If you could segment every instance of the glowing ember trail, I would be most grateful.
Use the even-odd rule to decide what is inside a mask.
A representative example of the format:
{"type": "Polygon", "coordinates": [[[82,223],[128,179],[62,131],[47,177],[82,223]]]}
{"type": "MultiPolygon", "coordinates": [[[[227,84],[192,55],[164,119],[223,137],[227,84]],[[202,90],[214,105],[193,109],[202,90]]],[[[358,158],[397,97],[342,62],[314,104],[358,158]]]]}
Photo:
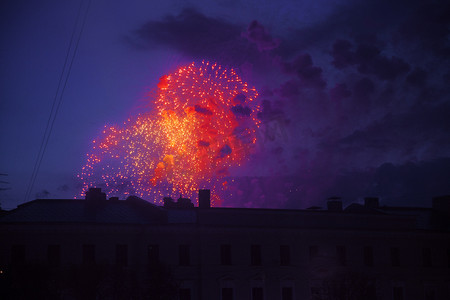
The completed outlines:
{"type": "Polygon", "coordinates": [[[198,188],[210,188],[215,196],[212,200],[213,205],[219,205],[220,197],[226,189],[227,183],[224,178],[227,174],[230,167],[240,166],[249,156],[256,141],[255,129],[260,125],[256,115],[260,109],[256,102],[258,93],[239,77],[233,69],[228,70],[215,63],[203,62],[198,65],[194,63],[180,68],[171,74],[161,77],[155,97],[149,100],[157,105],[154,110],[129,119],[120,127],[105,127],[102,135],[98,140],[94,140],[92,151],[87,156],[87,162],[78,176],[83,182],[82,196],[92,186],[100,187],[110,196],[120,196],[135,195],[161,204],[163,197],[180,194],[195,200],[198,188]]]}

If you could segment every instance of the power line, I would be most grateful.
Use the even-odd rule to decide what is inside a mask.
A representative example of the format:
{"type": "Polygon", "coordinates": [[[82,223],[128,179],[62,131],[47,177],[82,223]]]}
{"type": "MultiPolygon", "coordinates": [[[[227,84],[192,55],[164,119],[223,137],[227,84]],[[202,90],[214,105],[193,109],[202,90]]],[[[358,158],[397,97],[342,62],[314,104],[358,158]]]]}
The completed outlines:
{"type": "Polygon", "coordinates": [[[58,83],[52,106],[45,130],[34,166],[33,170],[26,192],[24,201],[26,202],[29,198],[32,191],[45,153],[54,125],[60,106],[62,102],[64,93],[71,71],[85,25],[91,2],[91,0],[89,0],[85,10],[80,30],[79,31],[74,50],[72,51],[72,46],[76,35],[84,0],[81,0],[76,19],[71,36],[65,59],[58,83]],[[67,65],[70,58],[70,62],[68,68],[67,65]],[[71,51],[72,55],[70,57],[71,51]],[[63,84],[61,89],[62,82],[63,84]]]}

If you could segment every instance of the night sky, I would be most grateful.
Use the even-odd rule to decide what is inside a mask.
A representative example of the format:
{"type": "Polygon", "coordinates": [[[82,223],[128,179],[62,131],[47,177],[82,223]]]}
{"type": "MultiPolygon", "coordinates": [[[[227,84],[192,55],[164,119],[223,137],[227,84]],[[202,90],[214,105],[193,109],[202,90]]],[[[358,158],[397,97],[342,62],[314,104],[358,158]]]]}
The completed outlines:
{"type": "MultiPolygon", "coordinates": [[[[81,184],[76,179],[94,140],[106,125],[120,124],[147,106],[148,95],[156,86],[160,77],[194,61],[209,60],[237,70],[241,77],[259,91],[262,111],[258,116],[262,123],[255,152],[244,167],[232,171],[234,198],[224,200],[224,206],[295,208],[323,205],[328,196],[342,197],[344,203],[357,202],[366,196],[378,196],[385,205],[431,206],[431,197],[450,193],[450,3],[446,1],[302,1],[118,1],[92,0],[77,52],[42,164],[28,201],[37,198],[72,198],[80,192],[81,184]]],[[[0,92],[0,172],[9,176],[0,176],[0,204],[3,209],[12,209],[23,202],[52,106],[80,3],[76,1],[7,1],[1,3],[0,92]]],[[[83,1],[82,13],[89,1],[83,1]]]]}

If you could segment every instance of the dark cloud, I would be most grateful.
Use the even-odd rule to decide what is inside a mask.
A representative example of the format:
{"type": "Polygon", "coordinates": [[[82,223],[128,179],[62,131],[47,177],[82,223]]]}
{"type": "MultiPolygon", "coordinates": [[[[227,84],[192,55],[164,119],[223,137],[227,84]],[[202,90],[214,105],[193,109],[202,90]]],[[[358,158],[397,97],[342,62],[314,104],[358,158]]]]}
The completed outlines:
{"type": "Polygon", "coordinates": [[[447,1],[417,2],[420,3],[412,13],[408,15],[399,28],[400,37],[415,44],[419,45],[420,48],[424,48],[432,51],[437,55],[446,57],[448,59],[450,52],[450,45],[448,40],[449,36],[450,20],[450,3],[447,1]]]}
{"type": "Polygon", "coordinates": [[[447,121],[450,114],[450,104],[446,103],[438,106],[414,106],[409,112],[400,114],[389,114],[363,129],[358,130],[343,138],[339,142],[339,149],[345,152],[349,150],[354,151],[361,151],[362,148],[368,153],[376,153],[387,158],[393,153],[402,153],[402,159],[406,160],[410,159],[415,160],[421,158],[431,159],[436,156],[444,156],[450,152],[450,145],[448,142],[448,134],[450,131],[450,122],[447,121]]]}
{"type": "Polygon", "coordinates": [[[225,145],[220,149],[219,153],[219,157],[222,158],[231,154],[232,152],[232,150],[230,146],[226,144],[227,145],[225,145]]]}
{"type": "Polygon", "coordinates": [[[198,140],[198,145],[201,147],[209,147],[210,143],[206,141],[200,140],[199,142],[198,140]]]}
{"type": "Polygon", "coordinates": [[[394,56],[390,58],[382,55],[380,50],[373,46],[364,45],[360,45],[356,51],[355,55],[356,57],[356,62],[358,65],[358,71],[364,74],[372,74],[383,80],[392,80],[400,75],[405,73],[409,71],[410,67],[406,62],[399,58],[394,56]]]}
{"type": "Polygon", "coordinates": [[[406,81],[413,86],[424,86],[426,82],[427,74],[422,68],[417,68],[410,72],[406,78],[406,81]]]}
{"type": "Polygon", "coordinates": [[[128,35],[126,39],[130,45],[141,50],[164,46],[181,52],[191,58],[200,60],[207,59],[219,62],[224,65],[231,65],[235,67],[247,68],[252,71],[267,72],[268,68],[273,67],[274,58],[267,54],[279,46],[280,40],[272,37],[268,32],[258,21],[254,21],[250,24],[237,24],[225,19],[205,15],[194,8],[186,8],[176,15],[170,15],[161,20],[147,22],[138,29],[128,35]]]}
{"type": "Polygon", "coordinates": [[[284,112],[280,109],[272,106],[272,102],[268,100],[263,100],[262,103],[262,108],[261,112],[258,113],[258,118],[264,122],[267,122],[276,119],[284,118],[284,112]]]}
{"type": "Polygon", "coordinates": [[[281,97],[286,98],[291,98],[296,96],[300,94],[300,87],[299,83],[295,80],[289,80],[281,85],[279,90],[277,91],[279,92],[281,97]]]}
{"type": "Polygon", "coordinates": [[[237,116],[243,116],[247,117],[250,116],[251,112],[252,112],[250,108],[248,106],[236,105],[231,108],[232,112],[237,116]]]}
{"type": "Polygon", "coordinates": [[[195,105],[194,108],[196,112],[202,114],[207,115],[211,115],[213,114],[212,111],[207,108],[203,107],[199,105],[195,105]]]}
{"type": "Polygon", "coordinates": [[[418,0],[409,1],[403,0],[398,1],[378,0],[369,0],[364,2],[358,1],[349,1],[340,5],[324,20],[318,20],[318,22],[313,22],[301,28],[291,30],[281,44],[278,53],[283,56],[290,57],[299,51],[309,51],[318,47],[325,48],[330,46],[330,42],[334,41],[337,37],[345,39],[358,37],[361,41],[365,39],[360,37],[372,37],[388,30],[397,29],[399,22],[407,16],[417,5],[418,0]]]}
{"type": "Polygon", "coordinates": [[[306,53],[298,55],[294,61],[290,62],[284,63],[283,68],[286,73],[291,74],[296,74],[301,81],[302,85],[309,87],[320,88],[324,88],[326,85],[326,83],[322,76],[322,69],[313,65],[312,56],[306,53]]]}
{"type": "Polygon", "coordinates": [[[336,40],[333,45],[332,52],[333,59],[332,64],[339,69],[355,65],[361,74],[369,74],[377,76],[380,80],[392,80],[401,75],[406,73],[410,70],[410,66],[403,59],[393,56],[389,58],[381,54],[381,50],[377,47],[373,45],[363,44],[359,44],[356,50],[352,52],[352,44],[346,40],[336,40]]]}
{"type": "Polygon", "coordinates": [[[246,38],[257,46],[258,50],[261,51],[271,50],[277,48],[280,43],[280,39],[274,39],[267,31],[258,21],[254,20],[250,24],[245,32],[242,33],[242,36],[246,38]]]}
{"type": "Polygon", "coordinates": [[[356,81],[356,82],[353,90],[356,97],[361,99],[362,98],[368,98],[375,90],[375,86],[373,82],[373,81],[366,77],[365,77],[357,81],[356,81]]]}
{"type": "Polygon", "coordinates": [[[336,68],[341,69],[354,64],[354,54],[351,50],[352,48],[352,44],[348,41],[339,39],[334,42],[332,49],[332,53],[333,59],[332,63],[336,68]]]}
{"type": "Polygon", "coordinates": [[[244,103],[246,100],[246,96],[244,94],[240,93],[239,93],[234,97],[233,101],[236,103],[244,103]]]}
{"type": "Polygon", "coordinates": [[[240,38],[242,27],[217,18],[210,17],[203,14],[192,8],[186,8],[177,15],[171,15],[166,17],[160,21],[149,21],[129,36],[129,40],[136,45],[142,44],[146,47],[157,47],[160,45],[165,45],[184,52],[195,58],[204,59],[213,59],[222,56],[225,58],[233,58],[235,53],[238,56],[248,52],[245,48],[243,38],[240,38]]]}
{"type": "Polygon", "coordinates": [[[340,83],[342,84],[338,84],[329,91],[331,92],[329,92],[331,100],[335,101],[339,101],[345,98],[351,97],[352,93],[348,88],[348,86],[344,83],[340,83]]]}

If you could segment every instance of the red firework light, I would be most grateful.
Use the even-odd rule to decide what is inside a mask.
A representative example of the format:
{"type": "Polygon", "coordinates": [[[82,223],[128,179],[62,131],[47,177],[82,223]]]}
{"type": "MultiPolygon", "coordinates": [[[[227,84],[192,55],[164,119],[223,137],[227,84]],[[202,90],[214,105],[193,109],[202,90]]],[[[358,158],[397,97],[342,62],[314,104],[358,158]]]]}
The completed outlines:
{"type": "Polygon", "coordinates": [[[220,197],[228,184],[224,179],[229,173],[229,168],[239,166],[248,159],[256,142],[256,130],[260,124],[256,116],[260,109],[256,101],[258,93],[239,77],[233,69],[226,69],[215,63],[203,62],[199,64],[192,63],[160,78],[156,95],[148,100],[157,105],[153,110],[128,119],[121,127],[106,127],[99,139],[93,141],[92,151],[87,155],[87,161],[78,177],[83,183],[82,196],[90,186],[102,187],[108,195],[122,196],[135,195],[160,204],[164,196],[179,194],[194,199],[198,188],[210,188],[215,196],[212,200],[213,205],[220,205],[220,197]]]}

